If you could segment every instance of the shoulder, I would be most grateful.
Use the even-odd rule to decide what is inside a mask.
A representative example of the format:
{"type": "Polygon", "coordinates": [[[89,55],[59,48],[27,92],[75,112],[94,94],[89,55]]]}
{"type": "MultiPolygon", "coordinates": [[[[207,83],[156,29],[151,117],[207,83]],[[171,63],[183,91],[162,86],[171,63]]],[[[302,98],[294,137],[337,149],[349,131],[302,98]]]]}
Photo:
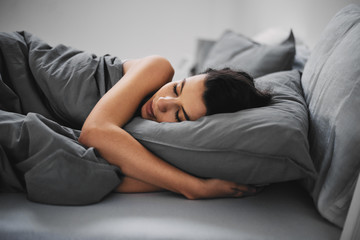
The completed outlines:
{"type": "Polygon", "coordinates": [[[123,64],[123,68],[124,74],[128,73],[132,68],[136,68],[136,66],[142,65],[146,65],[150,68],[152,68],[155,70],[162,71],[163,73],[168,75],[172,77],[174,74],[174,69],[169,60],[164,57],[157,55],[152,55],[143,58],[128,60],[123,64]]]}
{"type": "Polygon", "coordinates": [[[129,60],[123,64],[124,75],[121,82],[125,83],[126,82],[130,83],[133,87],[133,91],[136,89],[144,94],[143,98],[150,93],[156,91],[164,85],[172,80],[174,74],[174,70],[170,62],[166,58],[156,55],[140,58],[142,59],[129,60]]]}

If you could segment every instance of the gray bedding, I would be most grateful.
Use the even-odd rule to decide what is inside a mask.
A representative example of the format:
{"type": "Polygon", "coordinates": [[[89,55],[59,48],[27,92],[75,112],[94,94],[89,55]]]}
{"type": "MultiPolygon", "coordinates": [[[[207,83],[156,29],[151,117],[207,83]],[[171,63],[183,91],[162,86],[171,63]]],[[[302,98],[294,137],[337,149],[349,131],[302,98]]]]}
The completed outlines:
{"type": "Polygon", "coordinates": [[[297,240],[339,240],[341,233],[341,229],[328,222],[319,215],[309,195],[297,184],[288,182],[271,185],[260,194],[253,197],[234,199],[221,199],[189,201],[180,196],[169,192],[140,194],[120,194],[112,193],[102,202],[88,206],[65,207],[61,206],[50,206],[26,201],[23,194],[13,193],[4,193],[0,199],[0,238],[4,240],[26,240],[41,239],[64,240],[115,240],[124,239],[141,240],[145,239],[152,240],[166,239],[179,240],[297,240]]]}
{"type": "Polygon", "coordinates": [[[19,191],[26,192],[30,200],[43,203],[69,205],[88,204],[98,202],[114,189],[121,181],[121,174],[120,169],[107,163],[92,147],[88,149],[78,143],[79,129],[95,104],[122,76],[122,60],[107,55],[100,57],[62,45],[52,47],[30,33],[24,32],[0,33],[0,181],[0,192],[10,192],[19,191]]]}

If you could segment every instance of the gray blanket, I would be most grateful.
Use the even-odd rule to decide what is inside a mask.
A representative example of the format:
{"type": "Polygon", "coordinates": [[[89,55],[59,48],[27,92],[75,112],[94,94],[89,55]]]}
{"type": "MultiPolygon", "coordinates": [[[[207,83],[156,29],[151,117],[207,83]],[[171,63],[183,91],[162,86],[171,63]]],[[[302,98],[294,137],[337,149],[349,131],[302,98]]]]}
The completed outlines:
{"type": "Polygon", "coordinates": [[[0,33],[0,192],[9,191],[21,191],[26,192],[29,199],[38,202],[52,204],[73,205],[88,204],[98,202],[120,184],[122,175],[119,168],[110,164],[99,156],[94,148],[86,148],[77,142],[82,124],[96,103],[123,75],[121,59],[107,55],[100,57],[62,45],[51,47],[46,43],[28,32],[15,32],[13,33],[0,33]]]}

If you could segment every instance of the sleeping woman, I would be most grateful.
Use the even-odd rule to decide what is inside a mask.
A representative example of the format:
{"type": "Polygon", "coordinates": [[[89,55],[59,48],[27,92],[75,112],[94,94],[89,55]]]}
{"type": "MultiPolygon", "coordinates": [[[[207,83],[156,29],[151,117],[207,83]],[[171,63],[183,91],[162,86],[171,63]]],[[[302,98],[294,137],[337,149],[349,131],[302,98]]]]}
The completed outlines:
{"type": "Polygon", "coordinates": [[[136,60],[129,60],[123,64],[124,76],[100,99],[87,118],[78,141],[86,146],[96,148],[102,156],[110,163],[119,167],[125,176],[122,183],[117,187],[117,192],[149,192],[167,190],[181,194],[190,199],[196,199],[226,197],[239,197],[256,193],[255,188],[219,179],[201,179],[184,172],[167,163],[150,152],[128,133],[121,128],[136,115],[140,115],[142,118],[159,122],[171,122],[194,121],[204,116],[219,113],[233,112],[248,108],[258,107],[267,105],[272,98],[269,94],[258,91],[254,86],[253,79],[246,73],[233,71],[229,69],[217,70],[209,70],[203,74],[194,76],[178,81],[172,81],[174,71],[168,60],[158,56],[150,56],[136,60]]]}

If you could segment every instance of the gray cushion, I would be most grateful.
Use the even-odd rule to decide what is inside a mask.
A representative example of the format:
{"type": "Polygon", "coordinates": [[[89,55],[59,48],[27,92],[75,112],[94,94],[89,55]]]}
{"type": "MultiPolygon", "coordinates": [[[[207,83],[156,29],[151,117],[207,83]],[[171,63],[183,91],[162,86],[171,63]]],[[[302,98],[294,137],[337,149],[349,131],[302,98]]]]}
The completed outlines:
{"type": "Polygon", "coordinates": [[[159,123],[135,117],[124,129],[129,132],[145,146],[157,155],[172,164],[188,172],[201,177],[208,177],[225,179],[241,183],[252,184],[263,184],[307,177],[312,176],[314,172],[313,164],[310,158],[307,139],[308,125],[308,118],[306,105],[302,95],[302,90],[300,84],[300,75],[298,71],[291,71],[287,72],[281,72],[265,76],[256,80],[256,85],[261,89],[271,88],[274,95],[274,102],[268,107],[245,110],[229,114],[220,114],[204,117],[196,121],[187,121],[179,123],[159,123]]]}
{"type": "Polygon", "coordinates": [[[195,55],[194,64],[191,69],[190,71],[191,75],[195,75],[200,73],[201,71],[200,69],[203,65],[209,52],[216,42],[215,40],[205,39],[198,39],[197,42],[196,50],[195,55]]]}
{"type": "Polygon", "coordinates": [[[322,215],[337,225],[342,226],[346,216],[359,172],[360,166],[360,153],[359,149],[360,143],[360,62],[360,5],[350,5],[339,12],[329,23],[314,49],[304,70],[302,81],[306,100],[309,106],[311,127],[310,128],[309,139],[311,146],[311,155],[319,172],[319,177],[315,184],[313,195],[322,215]]]}
{"type": "MultiPolygon", "coordinates": [[[[242,35],[235,33],[232,31],[226,31],[216,43],[212,46],[203,63],[198,61],[197,73],[205,71],[208,68],[213,68],[217,69],[227,67],[248,72],[254,77],[259,77],[271,73],[291,69],[294,60],[295,52],[295,41],[292,31],[286,40],[279,44],[275,45],[266,45],[260,44],[242,35]]],[[[207,42],[207,46],[211,46],[211,42],[207,42]]]]}

